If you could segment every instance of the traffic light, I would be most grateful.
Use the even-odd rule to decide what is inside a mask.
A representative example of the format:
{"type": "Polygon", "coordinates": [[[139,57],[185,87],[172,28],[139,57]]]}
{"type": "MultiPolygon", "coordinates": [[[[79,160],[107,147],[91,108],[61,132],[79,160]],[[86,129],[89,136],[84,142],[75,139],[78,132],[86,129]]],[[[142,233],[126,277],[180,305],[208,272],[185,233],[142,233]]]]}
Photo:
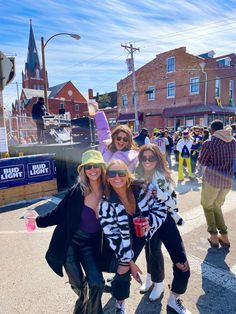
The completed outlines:
{"type": "Polygon", "coordinates": [[[14,79],[15,75],[15,58],[13,57],[6,57],[0,50],[0,90],[3,90],[5,86],[11,82],[14,79]]]}
{"type": "Polygon", "coordinates": [[[6,84],[7,86],[11,81],[12,83],[12,81],[15,77],[16,72],[15,65],[15,57],[9,57],[7,58],[11,61],[12,65],[12,69],[11,70],[7,81],[6,84]]]}

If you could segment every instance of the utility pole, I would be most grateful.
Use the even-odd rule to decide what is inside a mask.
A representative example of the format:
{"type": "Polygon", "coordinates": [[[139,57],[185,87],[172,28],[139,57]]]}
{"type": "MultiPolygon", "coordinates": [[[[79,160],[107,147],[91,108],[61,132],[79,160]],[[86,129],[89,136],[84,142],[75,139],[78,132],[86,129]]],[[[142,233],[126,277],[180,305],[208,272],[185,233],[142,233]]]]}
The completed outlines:
{"type": "Polygon", "coordinates": [[[135,131],[137,132],[139,131],[139,127],[138,110],[138,100],[137,95],[136,80],[134,63],[134,59],[133,55],[134,51],[138,51],[141,49],[133,47],[134,46],[130,43],[129,45],[125,44],[121,44],[121,47],[124,47],[130,54],[131,58],[130,63],[131,63],[132,79],[132,97],[134,101],[135,117],[135,131]]]}

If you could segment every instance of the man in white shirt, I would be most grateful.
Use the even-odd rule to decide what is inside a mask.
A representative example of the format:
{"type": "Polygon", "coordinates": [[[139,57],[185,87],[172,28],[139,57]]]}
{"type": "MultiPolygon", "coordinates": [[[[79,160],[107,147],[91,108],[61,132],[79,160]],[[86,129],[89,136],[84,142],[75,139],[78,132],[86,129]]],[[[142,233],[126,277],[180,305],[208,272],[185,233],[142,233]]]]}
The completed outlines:
{"type": "Polygon", "coordinates": [[[163,130],[160,135],[154,139],[153,143],[156,144],[164,156],[165,154],[166,156],[166,146],[169,145],[169,141],[168,140],[165,136],[165,132],[163,130]]]}

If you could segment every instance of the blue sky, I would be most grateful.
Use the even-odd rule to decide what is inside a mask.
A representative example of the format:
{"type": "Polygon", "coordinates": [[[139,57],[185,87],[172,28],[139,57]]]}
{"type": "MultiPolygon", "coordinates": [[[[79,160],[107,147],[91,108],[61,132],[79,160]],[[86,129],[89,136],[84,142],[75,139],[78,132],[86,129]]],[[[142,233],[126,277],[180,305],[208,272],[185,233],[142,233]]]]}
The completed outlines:
{"type": "Polygon", "coordinates": [[[145,0],[141,1],[133,0],[74,0],[70,1],[62,0],[40,0],[36,1],[26,0],[17,1],[13,0],[2,1],[0,3],[0,50],[9,55],[16,55],[16,65],[17,73],[14,82],[5,88],[3,94],[5,107],[10,108],[12,101],[17,98],[16,81],[21,91],[21,73],[26,63],[29,32],[29,22],[31,18],[40,60],[41,56],[40,39],[42,35],[46,40],[55,33],[61,32],[78,33],[82,39],[78,41],[66,36],[59,36],[50,41],[45,50],[47,68],[50,86],[71,80],[83,94],[87,94],[87,88],[93,88],[94,93],[98,92],[102,93],[116,90],[116,83],[128,75],[125,59],[128,55],[121,44],[132,42],[136,47],[140,48],[140,52],[136,52],[134,56],[136,69],[155,58],[157,54],[183,46],[187,47],[188,52],[196,55],[212,50],[216,52],[216,56],[236,52],[236,0],[225,1],[221,0],[210,1],[202,0],[145,0]]]}

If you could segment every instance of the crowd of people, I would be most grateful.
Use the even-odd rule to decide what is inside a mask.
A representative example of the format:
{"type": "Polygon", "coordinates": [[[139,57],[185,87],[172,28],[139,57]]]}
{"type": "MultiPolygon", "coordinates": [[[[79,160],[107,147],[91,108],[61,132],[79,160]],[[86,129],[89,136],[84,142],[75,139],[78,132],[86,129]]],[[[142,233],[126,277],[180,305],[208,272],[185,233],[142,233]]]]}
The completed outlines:
{"type": "Polygon", "coordinates": [[[236,156],[236,143],[230,129],[224,129],[222,121],[214,121],[211,125],[211,139],[205,140],[209,133],[197,126],[191,129],[179,130],[173,134],[166,130],[155,130],[153,136],[149,138],[147,129],[143,129],[135,138],[128,126],[119,125],[111,131],[105,115],[102,111],[98,111],[95,116],[99,145],[99,150],[88,150],[83,154],[81,163],[78,167],[78,181],[70,190],[58,206],[52,212],[40,216],[35,210],[29,219],[34,219],[38,227],[56,226],[46,256],[47,263],[59,276],[63,276],[63,266],[67,274],[72,288],[78,296],[73,314],[103,314],[101,298],[104,288],[103,272],[114,273],[111,283],[111,292],[116,301],[114,310],[116,314],[126,314],[125,301],[129,296],[132,276],[139,284],[141,293],[150,291],[149,299],[153,301],[159,299],[165,288],[164,260],[162,252],[162,242],[167,250],[173,265],[173,276],[167,306],[180,314],[191,314],[184,304],[181,297],[187,290],[190,273],[190,269],[183,241],[178,229],[174,215],[178,210],[174,181],[171,176],[172,160],[172,152],[174,152],[178,163],[178,180],[184,180],[183,167],[186,163],[189,178],[194,178],[197,162],[204,169],[201,202],[206,218],[210,244],[215,247],[220,245],[230,246],[227,227],[224,221],[221,207],[230,188],[233,175],[233,161],[236,156]],[[136,261],[144,247],[148,274],[143,284],[140,277],[142,272],[136,261]]]}

